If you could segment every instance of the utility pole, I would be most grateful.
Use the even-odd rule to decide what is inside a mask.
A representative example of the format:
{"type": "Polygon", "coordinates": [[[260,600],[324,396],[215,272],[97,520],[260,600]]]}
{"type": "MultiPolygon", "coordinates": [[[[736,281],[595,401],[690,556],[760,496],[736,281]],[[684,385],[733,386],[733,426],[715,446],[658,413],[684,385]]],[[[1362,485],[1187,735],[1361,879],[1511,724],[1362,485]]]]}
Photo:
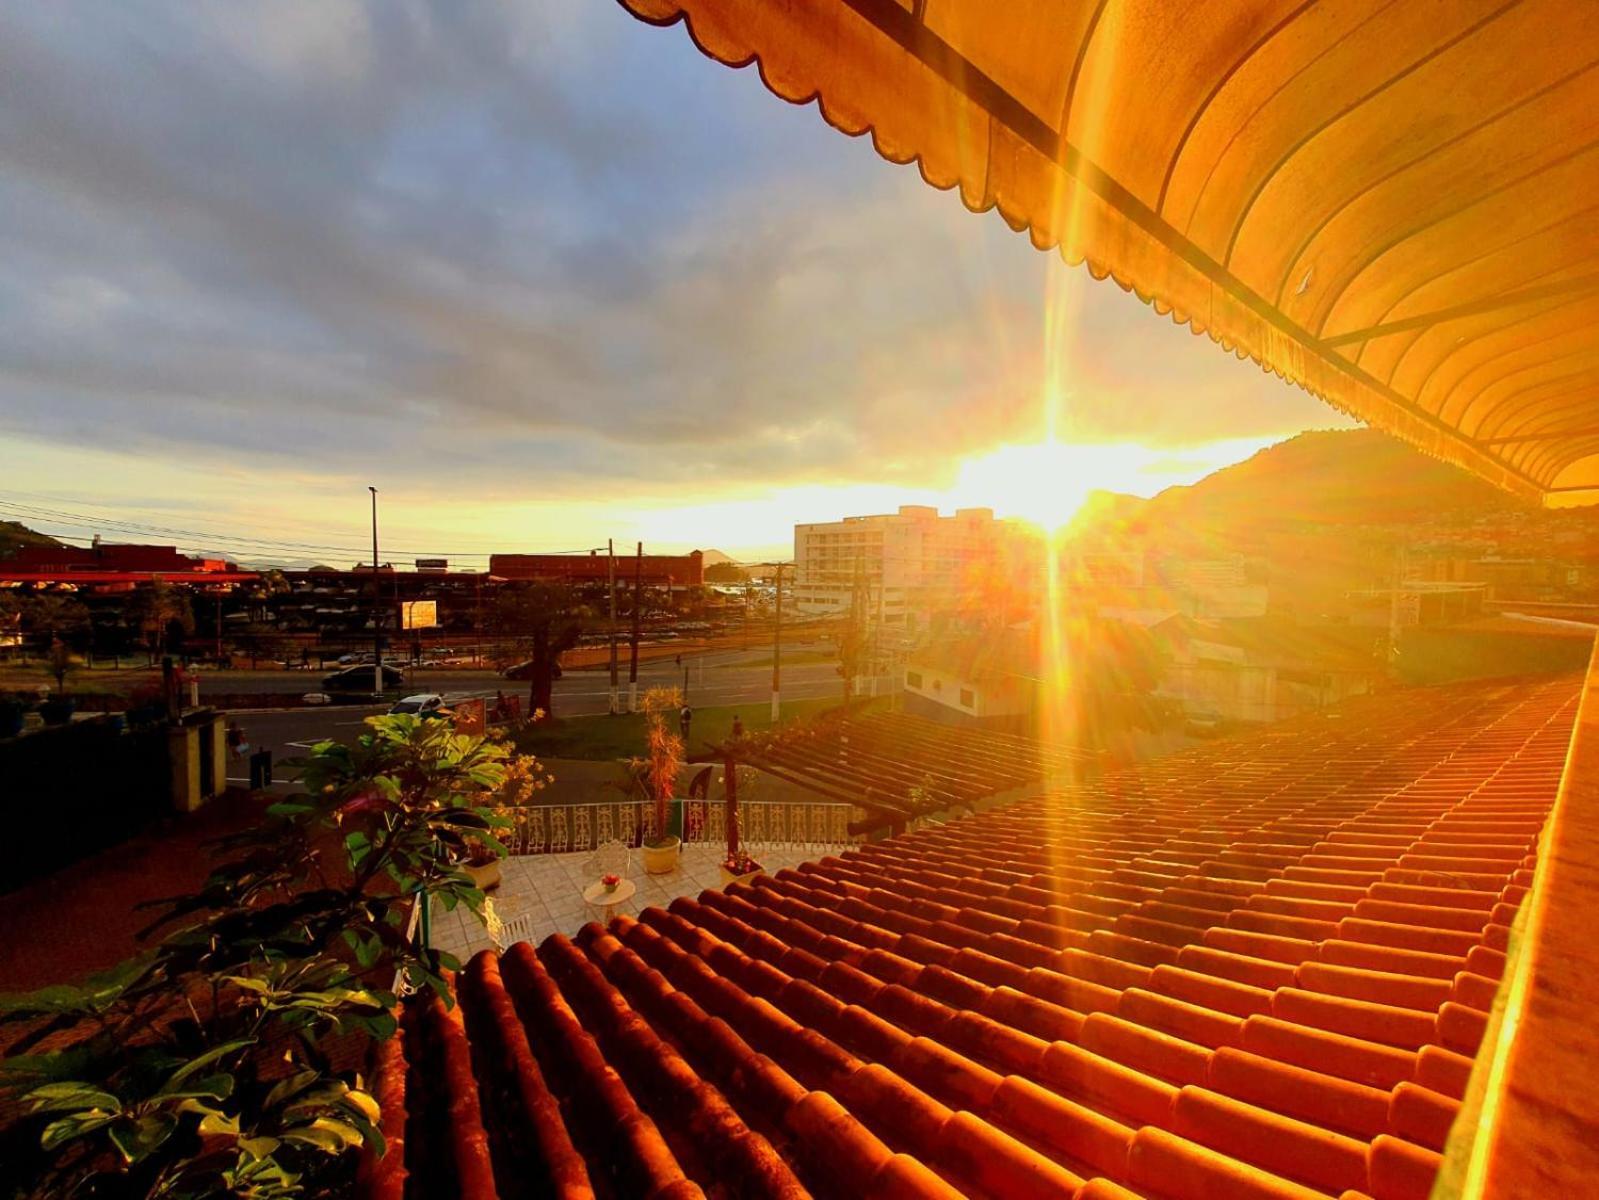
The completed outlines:
{"type": "Polygon", "coordinates": [[[773,666],[770,721],[775,725],[780,718],[781,648],[782,606],[782,573],[784,563],[777,564],[774,621],[773,666]]]}
{"type": "Polygon", "coordinates": [[[618,650],[616,632],[617,613],[616,602],[616,579],[614,549],[614,539],[608,539],[609,613],[609,663],[610,673],[609,696],[609,711],[611,715],[617,715],[619,711],[619,675],[618,650]]]}
{"type": "Polygon", "coordinates": [[[377,508],[377,488],[369,484],[371,496],[373,552],[372,611],[374,642],[374,693],[380,695],[383,691],[382,641],[380,620],[382,608],[380,595],[377,508]]]}
{"type": "MultiPolygon", "coordinates": [[[[405,633],[404,608],[400,593],[399,571],[392,571],[392,580],[394,587],[394,597],[396,617],[395,635],[393,640],[399,645],[403,645],[405,641],[405,633]]],[[[403,662],[410,658],[407,652],[403,662]]],[[[414,670],[409,678],[414,680],[414,670]]],[[[401,667],[402,673],[407,668],[401,667]]]]}
{"type": "Polygon", "coordinates": [[[854,698],[862,648],[862,622],[864,614],[863,583],[863,560],[858,552],[855,561],[848,626],[844,636],[841,656],[840,669],[843,680],[843,703],[847,709],[854,698]]]}
{"type": "Polygon", "coordinates": [[[628,712],[638,712],[637,686],[639,659],[641,611],[642,603],[642,541],[637,543],[631,631],[630,654],[629,692],[628,712]]]}

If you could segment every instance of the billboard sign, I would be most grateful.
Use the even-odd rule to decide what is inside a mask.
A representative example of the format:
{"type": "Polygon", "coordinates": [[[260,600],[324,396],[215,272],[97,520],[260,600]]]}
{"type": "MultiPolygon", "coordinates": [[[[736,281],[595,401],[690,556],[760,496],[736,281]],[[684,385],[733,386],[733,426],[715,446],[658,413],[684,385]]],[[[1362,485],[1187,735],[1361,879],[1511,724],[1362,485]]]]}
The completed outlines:
{"type": "Polygon", "coordinates": [[[402,628],[406,630],[433,628],[438,625],[436,600],[402,601],[402,628]]]}
{"type": "Polygon", "coordinates": [[[422,558],[414,560],[415,568],[419,571],[448,571],[448,558],[422,558]]]}

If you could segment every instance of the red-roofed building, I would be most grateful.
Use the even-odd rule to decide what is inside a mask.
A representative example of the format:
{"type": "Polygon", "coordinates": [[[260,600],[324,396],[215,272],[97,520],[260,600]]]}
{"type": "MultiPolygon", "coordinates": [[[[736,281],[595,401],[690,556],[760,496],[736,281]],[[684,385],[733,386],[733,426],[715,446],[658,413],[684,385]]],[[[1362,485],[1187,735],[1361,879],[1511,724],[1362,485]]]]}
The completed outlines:
{"type": "Polygon", "coordinates": [[[12,557],[0,562],[0,583],[61,583],[94,584],[148,582],[153,576],[170,581],[233,582],[257,577],[254,572],[240,572],[237,566],[223,559],[192,556],[180,553],[175,546],[107,543],[97,540],[89,547],[57,546],[30,546],[20,548],[12,557]]]}
{"type": "MultiPolygon", "coordinates": [[[[490,557],[489,574],[502,579],[572,584],[577,585],[606,583],[610,577],[610,557],[592,550],[588,555],[535,554],[495,554],[490,557]]],[[[697,550],[685,555],[643,555],[641,561],[636,555],[616,554],[615,567],[617,581],[632,582],[636,570],[641,572],[643,585],[655,588],[696,588],[704,585],[703,553],[697,550]]]]}

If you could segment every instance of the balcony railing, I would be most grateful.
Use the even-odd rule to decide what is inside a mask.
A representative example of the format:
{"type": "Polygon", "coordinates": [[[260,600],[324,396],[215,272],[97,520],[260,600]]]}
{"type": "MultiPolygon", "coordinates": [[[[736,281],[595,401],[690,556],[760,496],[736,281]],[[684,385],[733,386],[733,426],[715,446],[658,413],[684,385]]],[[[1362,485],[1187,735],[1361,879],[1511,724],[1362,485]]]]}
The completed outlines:
{"type": "MultiPolygon", "coordinates": [[[[634,848],[656,836],[654,805],[640,800],[594,803],[492,809],[512,823],[497,835],[514,856],[587,851],[617,839],[634,848]]],[[[741,842],[752,849],[777,845],[814,847],[819,850],[854,844],[848,828],[855,808],[844,803],[807,803],[784,801],[752,801],[739,804],[741,842]]],[[[726,807],[721,801],[683,800],[685,844],[722,844],[726,838],[726,807]]]]}

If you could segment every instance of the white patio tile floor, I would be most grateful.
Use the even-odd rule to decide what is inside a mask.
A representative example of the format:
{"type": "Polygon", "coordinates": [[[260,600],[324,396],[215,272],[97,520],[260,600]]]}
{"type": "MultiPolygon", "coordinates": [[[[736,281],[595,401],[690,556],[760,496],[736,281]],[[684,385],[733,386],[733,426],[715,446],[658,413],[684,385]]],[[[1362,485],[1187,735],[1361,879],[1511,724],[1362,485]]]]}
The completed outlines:
{"type": "MultiPolygon", "coordinates": [[[[569,854],[516,856],[502,861],[502,883],[490,893],[500,920],[507,923],[520,916],[532,915],[532,930],[527,940],[537,943],[556,931],[572,936],[588,921],[600,919],[600,912],[585,903],[581,892],[597,879],[588,869],[591,852],[569,854]]],[[[665,875],[646,874],[639,851],[631,849],[624,877],[636,883],[636,895],[611,910],[635,916],[649,906],[667,907],[678,896],[697,896],[702,890],[720,887],[718,864],[726,850],[720,846],[696,844],[684,847],[677,868],[665,875]]],[[[486,928],[476,916],[462,908],[450,913],[435,903],[432,924],[432,944],[464,961],[491,944],[486,928]]],[[[839,853],[844,847],[788,846],[765,848],[753,853],[769,874],[830,853],[839,853]]]]}

